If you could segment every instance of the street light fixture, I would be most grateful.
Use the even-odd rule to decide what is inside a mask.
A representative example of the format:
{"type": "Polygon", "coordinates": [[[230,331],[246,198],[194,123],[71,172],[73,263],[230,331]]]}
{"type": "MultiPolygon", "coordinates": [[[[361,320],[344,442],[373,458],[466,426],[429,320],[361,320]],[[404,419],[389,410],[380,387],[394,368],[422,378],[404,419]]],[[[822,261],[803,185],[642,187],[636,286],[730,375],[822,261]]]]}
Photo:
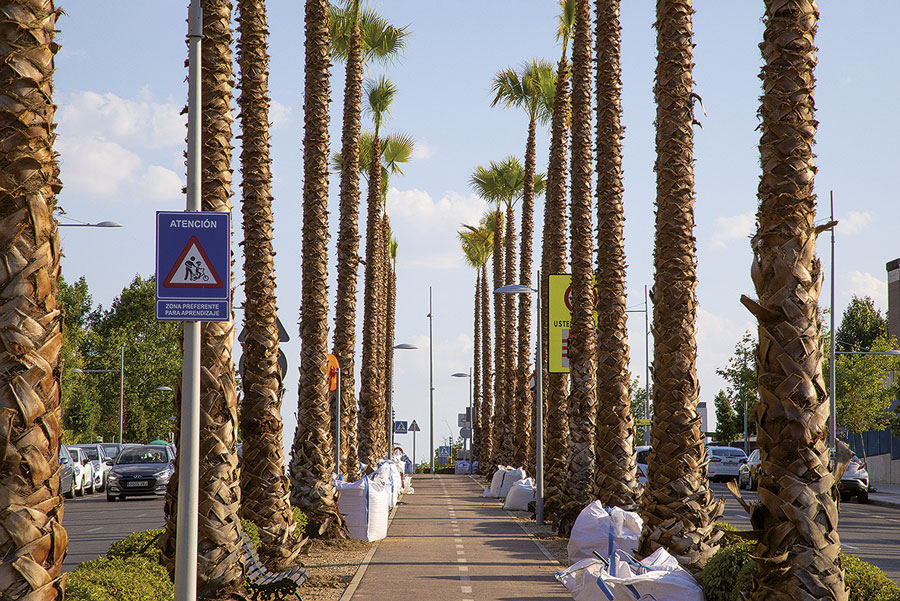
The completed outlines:
{"type": "MultiPolygon", "coordinates": [[[[394,446],[394,424],[393,401],[393,393],[394,357],[392,352],[392,357],[389,376],[388,421],[388,438],[389,442],[388,449],[388,460],[392,457],[394,446]]],[[[397,350],[414,350],[419,348],[414,345],[406,343],[394,344],[392,349],[397,350]]]]}
{"type": "MultiPolygon", "coordinates": [[[[542,367],[543,360],[541,351],[542,347],[542,328],[538,326],[537,331],[535,373],[535,399],[536,427],[537,431],[536,440],[536,525],[543,525],[544,509],[543,432],[542,367]]],[[[518,284],[506,285],[494,290],[495,294],[535,294],[539,323],[542,312],[541,291],[541,272],[537,271],[537,289],[533,289],[529,286],[518,284]]]]}
{"type": "Polygon", "coordinates": [[[124,405],[124,366],[125,346],[123,345],[121,349],[120,369],[105,370],[89,369],[82,369],[76,368],[71,371],[78,373],[120,373],[120,399],[119,432],[119,445],[123,444],[124,405]]]}
{"type": "Polygon", "coordinates": [[[109,228],[115,228],[124,227],[123,225],[117,222],[111,221],[100,221],[102,222],[94,223],[81,222],[79,223],[58,223],[57,226],[60,227],[86,227],[109,228]]]}
{"type": "Polygon", "coordinates": [[[474,461],[473,449],[474,425],[475,417],[472,406],[472,368],[470,367],[468,373],[462,372],[451,374],[451,377],[456,377],[460,378],[464,377],[469,379],[469,430],[470,434],[469,439],[469,472],[471,475],[474,461]]]}

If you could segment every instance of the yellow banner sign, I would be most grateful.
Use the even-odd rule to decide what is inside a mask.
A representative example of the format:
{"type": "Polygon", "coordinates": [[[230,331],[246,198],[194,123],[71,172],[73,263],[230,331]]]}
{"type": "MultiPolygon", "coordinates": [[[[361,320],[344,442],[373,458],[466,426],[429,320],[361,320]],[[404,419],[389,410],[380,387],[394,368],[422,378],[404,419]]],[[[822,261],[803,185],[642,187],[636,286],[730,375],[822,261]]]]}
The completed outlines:
{"type": "MultiPolygon", "coordinates": [[[[569,373],[569,360],[568,347],[570,334],[571,310],[572,303],[571,274],[553,274],[548,276],[548,288],[549,304],[548,311],[549,325],[548,338],[549,372],[554,373],[569,373]]],[[[593,315],[596,328],[598,318],[596,307],[593,315]]]]}

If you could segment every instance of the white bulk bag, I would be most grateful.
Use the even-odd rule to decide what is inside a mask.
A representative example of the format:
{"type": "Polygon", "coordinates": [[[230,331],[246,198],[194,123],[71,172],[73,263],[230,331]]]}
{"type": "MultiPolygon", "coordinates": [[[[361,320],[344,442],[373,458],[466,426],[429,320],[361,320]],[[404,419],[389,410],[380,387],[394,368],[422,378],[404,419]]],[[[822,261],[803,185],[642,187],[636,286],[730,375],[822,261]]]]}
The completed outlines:
{"type": "Polygon", "coordinates": [[[524,511],[528,511],[528,504],[535,500],[535,492],[534,483],[532,478],[528,478],[518,481],[513,485],[507,496],[503,508],[509,510],[524,511]]]}
{"type": "Polygon", "coordinates": [[[488,496],[496,498],[500,496],[500,492],[507,467],[498,465],[498,469],[494,474],[492,478],[488,496]]]}
{"type": "Polygon", "coordinates": [[[387,533],[390,498],[390,491],[377,481],[365,477],[360,480],[352,483],[336,480],[335,485],[339,492],[338,507],[339,511],[343,516],[351,539],[372,542],[384,538],[387,533]]]}
{"type": "Polygon", "coordinates": [[[378,467],[373,477],[378,481],[390,492],[390,503],[389,508],[393,508],[397,504],[402,487],[402,481],[400,473],[396,465],[390,461],[384,461],[378,467]]]}
{"type": "Polygon", "coordinates": [[[706,601],[702,589],[697,581],[662,547],[640,562],[621,550],[615,552],[609,565],[597,558],[581,560],[566,570],[557,573],[556,577],[572,594],[574,601],[637,601],[641,599],[655,599],[661,601],[706,601]]]}
{"type": "Polygon", "coordinates": [[[504,498],[508,495],[514,484],[519,481],[525,479],[526,475],[524,468],[519,468],[517,469],[508,469],[504,475],[498,496],[504,498]]]}
{"type": "Polygon", "coordinates": [[[617,549],[633,554],[636,549],[642,528],[642,520],[638,514],[618,508],[604,509],[600,501],[594,501],[582,510],[573,526],[567,548],[569,564],[585,559],[594,559],[593,551],[597,551],[604,557],[609,559],[617,549]]]}
{"type": "Polygon", "coordinates": [[[469,474],[469,465],[468,461],[462,460],[458,460],[455,464],[454,474],[469,474]]]}

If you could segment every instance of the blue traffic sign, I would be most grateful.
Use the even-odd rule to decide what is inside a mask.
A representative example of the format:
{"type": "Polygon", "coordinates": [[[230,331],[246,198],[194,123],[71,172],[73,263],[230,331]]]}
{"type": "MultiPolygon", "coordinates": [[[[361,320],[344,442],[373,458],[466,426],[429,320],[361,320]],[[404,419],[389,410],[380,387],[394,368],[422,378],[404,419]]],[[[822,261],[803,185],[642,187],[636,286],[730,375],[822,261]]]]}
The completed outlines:
{"type": "Polygon", "coordinates": [[[394,434],[404,434],[408,433],[407,421],[394,421],[394,434]]]}
{"type": "Polygon", "coordinates": [[[448,446],[439,446],[438,452],[438,456],[441,457],[450,457],[450,447],[448,446]]]}
{"type": "Polygon", "coordinates": [[[175,321],[228,321],[231,317],[230,299],[231,261],[230,213],[216,212],[186,212],[158,211],[157,215],[156,232],[156,319],[175,321]]]}

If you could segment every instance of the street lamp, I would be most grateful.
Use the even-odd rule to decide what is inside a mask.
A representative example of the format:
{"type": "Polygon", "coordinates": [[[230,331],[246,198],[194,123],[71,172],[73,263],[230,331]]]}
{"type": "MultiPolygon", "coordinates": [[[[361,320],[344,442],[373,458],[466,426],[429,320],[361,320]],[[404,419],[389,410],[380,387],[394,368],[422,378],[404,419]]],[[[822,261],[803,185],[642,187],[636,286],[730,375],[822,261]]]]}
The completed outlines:
{"type": "Polygon", "coordinates": [[[471,474],[474,460],[473,449],[474,426],[475,416],[472,407],[472,368],[470,367],[468,373],[458,372],[450,375],[453,377],[465,377],[469,379],[469,430],[470,434],[469,439],[469,473],[471,474]]]}
{"type": "Polygon", "coordinates": [[[116,228],[123,227],[123,225],[117,222],[111,221],[100,221],[102,222],[94,223],[81,222],[77,223],[58,223],[56,227],[86,227],[109,228],[116,228]]]}
{"type": "MultiPolygon", "coordinates": [[[[542,384],[542,366],[543,360],[541,352],[542,346],[542,328],[538,326],[537,331],[535,373],[535,391],[536,425],[537,432],[536,441],[536,519],[537,525],[543,525],[544,503],[543,442],[543,415],[542,384]]],[[[539,318],[542,313],[541,292],[541,272],[537,271],[537,289],[533,289],[529,286],[514,284],[500,287],[494,290],[494,294],[529,294],[536,293],[537,311],[539,318]]]]}
{"type": "Polygon", "coordinates": [[[429,286],[429,312],[427,316],[429,320],[429,410],[430,422],[429,426],[430,432],[430,457],[431,475],[435,475],[434,460],[434,406],[433,365],[433,318],[432,295],[432,288],[429,286]]]}
{"type": "Polygon", "coordinates": [[[76,368],[71,371],[78,373],[120,373],[120,399],[119,432],[119,444],[123,445],[124,401],[124,366],[125,346],[123,345],[121,349],[120,369],[107,370],[83,369],[76,368]]]}
{"type": "MultiPolygon", "coordinates": [[[[388,460],[392,457],[394,445],[394,424],[393,401],[393,392],[394,354],[392,351],[392,358],[390,366],[389,380],[388,415],[388,439],[389,443],[388,448],[388,460]]],[[[419,348],[414,345],[406,343],[402,343],[393,345],[392,349],[397,350],[414,350],[419,348]]]]}

